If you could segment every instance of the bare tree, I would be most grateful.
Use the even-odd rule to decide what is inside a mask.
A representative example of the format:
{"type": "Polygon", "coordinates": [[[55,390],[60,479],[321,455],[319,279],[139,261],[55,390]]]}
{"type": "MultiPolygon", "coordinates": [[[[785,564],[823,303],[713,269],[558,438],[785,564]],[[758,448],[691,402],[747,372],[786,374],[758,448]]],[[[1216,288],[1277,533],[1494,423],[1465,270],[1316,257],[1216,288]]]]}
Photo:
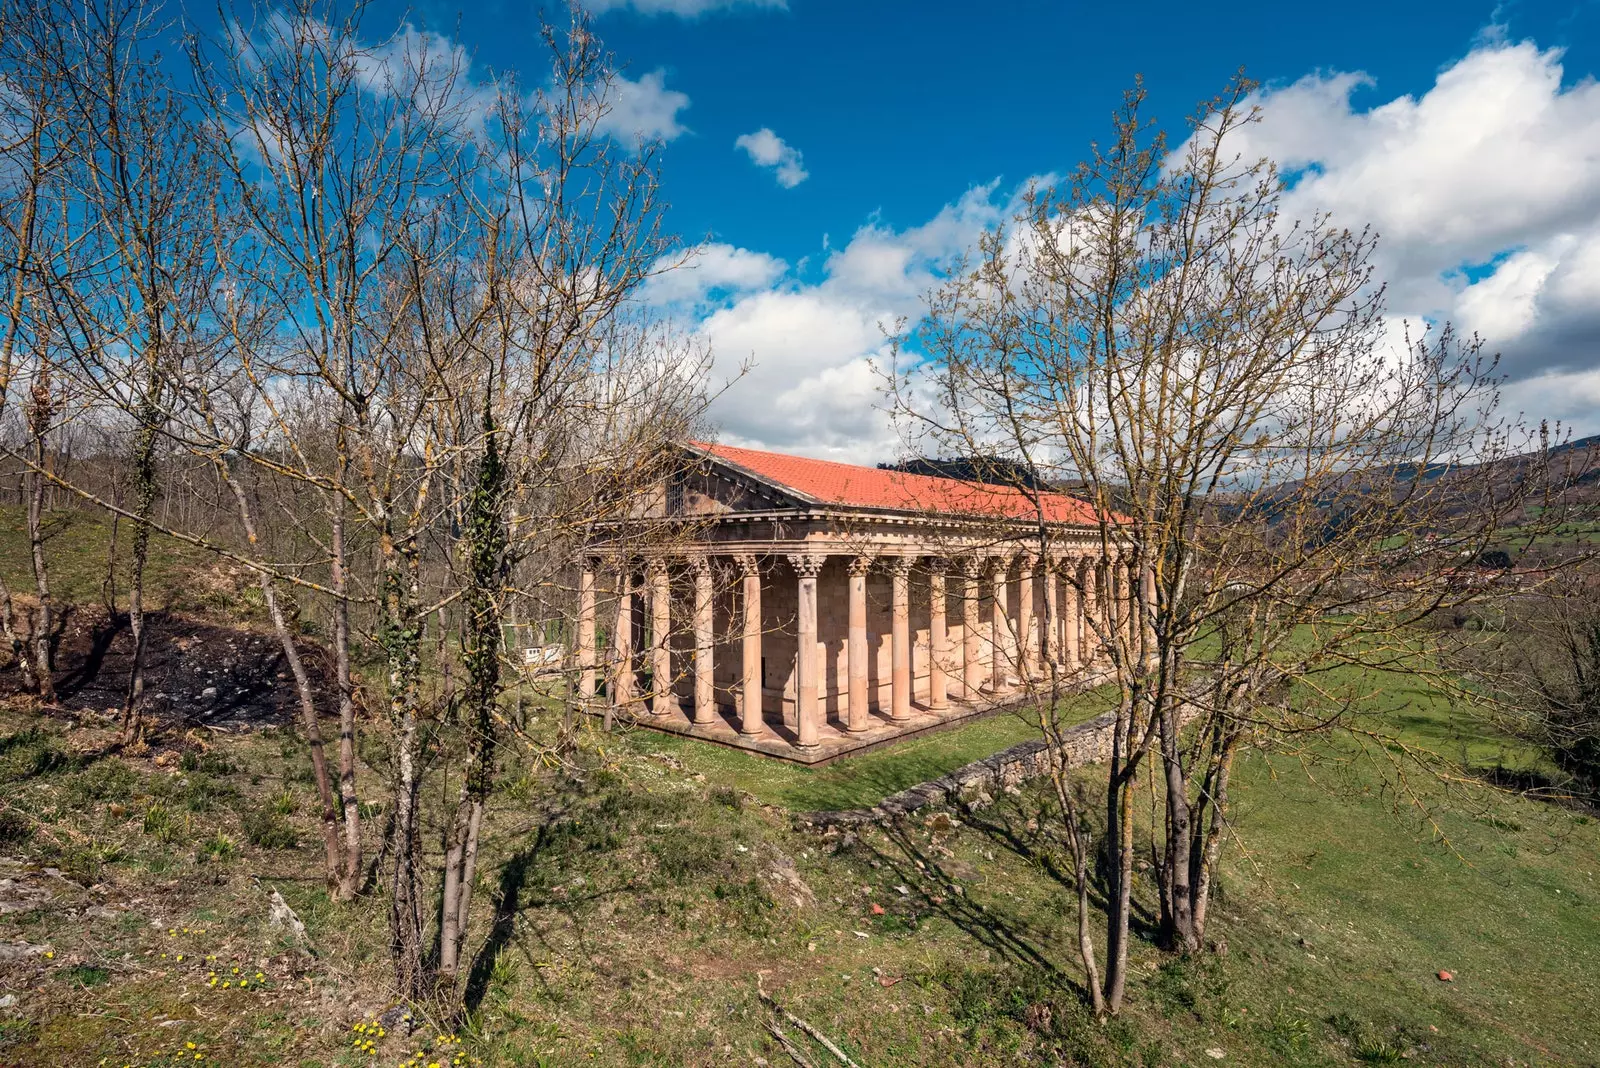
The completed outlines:
{"type": "MultiPolygon", "coordinates": [[[[1229,777],[1240,749],[1266,737],[1357,726],[1360,692],[1334,669],[1427,672],[1413,626],[1439,608],[1482,592],[1452,579],[1543,486],[1537,456],[1518,479],[1450,477],[1449,467],[1468,458],[1491,464],[1538,441],[1495,416],[1494,363],[1446,329],[1398,348],[1387,343],[1382,287],[1371,266],[1375,236],[1320,217],[1295,221],[1282,215],[1284,183],[1268,161],[1241,159],[1232,147],[1255,114],[1242,78],[1193,116],[1187,141],[1172,152],[1141,113],[1142,91],[1129,93],[1110,141],[1058,187],[1034,190],[1017,219],[991,233],[934,293],[917,337],[927,362],[902,368],[894,381],[896,403],[918,443],[966,456],[1002,455],[1093,503],[1105,569],[1088,584],[1106,610],[1090,619],[1115,683],[1116,728],[1105,783],[1104,869],[1108,904],[1104,968],[1097,966],[1086,928],[1079,940],[1096,1007],[1115,1013],[1124,999],[1135,847],[1131,808],[1140,772],[1158,776],[1164,809],[1157,862],[1162,940],[1182,952],[1202,948],[1215,863],[1230,822],[1229,777]]],[[[1086,876],[1080,807],[1060,777],[1057,789],[1081,880],[1086,876]]],[[[1047,734],[1056,734],[1062,668],[1052,664],[1040,705],[1047,734]]],[[[1047,552],[1054,533],[1041,521],[1037,551],[1047,552]]]]}

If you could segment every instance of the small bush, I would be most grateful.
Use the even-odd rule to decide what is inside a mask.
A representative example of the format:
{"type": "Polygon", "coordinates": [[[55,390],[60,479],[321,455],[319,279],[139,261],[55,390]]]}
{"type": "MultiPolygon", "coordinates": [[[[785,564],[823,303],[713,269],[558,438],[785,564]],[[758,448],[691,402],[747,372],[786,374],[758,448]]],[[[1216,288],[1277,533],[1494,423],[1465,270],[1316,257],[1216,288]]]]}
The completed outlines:
{"type": "Polygon", "coordinates": [[[724,786],[712,788],[710,795],[711,802],[734,810],[740,810],[743,806],[743,800],[741,795],[737,790],[724,786]]]}
{"type": "Polygon", "coordinates": [[[120,860],[123,856],[121,849],[114,845],[92,841],[69,850],[62,856],[59,866],[66,876],[81,885],[88,887],[100,882],[106,865],[120,860]]]}
{"type": "Polygon", "coordinates": [[[170,842],[175,838],[177,827],[170,811],[160,801],[150,805],[145,812],[142,825],[144,834],[162,842],[170,842]]]}
{"type": "Polygon", "coordinates": [[[293,849],[299,845],[298,835],[285,815],[273,808],[269,808],[248,812],[242,818],[242,826],[246,840],[256,847],[268,849],[293,849]]]}
{"type": "Polygon", "coordinates": [[[716,870],[722,858],[722,850],[717,839],[680,828],[670,828],[660,832],[649,840],[649,849],[656,859],[659,872],[675,883],[716,870]]]}
{"type": "Polygon", "coordinates": [[[77,762],[61,745],[57,738],[36,725],[0,738],[0,782],[17,782],[69,769],[77,762]]]}
{"type": "Polygon", "coordinates": [[[67,981],[78,985],[87,988],[103,985],[111,979],[111,973],[109,969],[103,967],[90,965],[78,965],[65,970],[63,976],[67,981]]]}
{"type": "Polygon", "coordinates": [[[737,926],[747,933],[760,937],[766,937],[772,929],[772,914],[776,907],[774,901],[759,880],[753,877],[743,882],[735,883],[718,883],[713,889],[713,896],[732,912],[737,926]]]}
{"type": "Polygon", "coordinates": [[[187,772],[198,772],[208,775],[222,777],[232,774],[238,770],[237,765],[218,753],[197,753],[191,750],[187,750],[182,753],[179,762],[180,770],[187,772]]]}
{"type": "Polygon", "coordinates": [[[136,792],[141,780],[139,774],[119,760],[107,758],[73,774],[67,782],[65,793],[69,804],[80,807],[107,800],[126,800],[136,792]]]}
{"type": "Polygon", "coordinates": [[[33,835],[34,829],[31,823],[21,814],[10,809],[0,809],[0,846],[12,846],[28,841],[33,835]]]}
{"type": "Polygon", "coordinates": [[[199,859],[204,860],[211,860],[220,861],[230,858],[236,854],[237,850],[236,844],[233,839],[222,832],[218,832],[211,837],[203,841],[199,847],[199,859]]]}

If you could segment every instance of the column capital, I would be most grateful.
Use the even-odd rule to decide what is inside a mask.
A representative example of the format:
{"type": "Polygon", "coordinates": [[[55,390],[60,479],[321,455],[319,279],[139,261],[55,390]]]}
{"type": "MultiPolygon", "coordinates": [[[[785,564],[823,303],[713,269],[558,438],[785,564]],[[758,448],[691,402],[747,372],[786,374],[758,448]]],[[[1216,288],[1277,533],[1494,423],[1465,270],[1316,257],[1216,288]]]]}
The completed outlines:
{"type": "Polygon", "coordinates": [[[759,557],[752,553],[735,553],[730,557],[743,576],[748,577],[755,577],[760,575],[759,557]]]}
{"type": "Polygon", "coordinates": [[[1030,550],[1019,553],[1015,558],[1017,566],[1022,570],[1032,570],[1036,568],[1039,562],[1039,557],[1037,553],[1030,550]]]}
{"type": "Polygon", "coordinates": [[[800,578],[816,578],[825,564],[826,556],[819,553],[796,553],[787,555],[788,561],[800,578]]]}
{"type": "Polygon", "coordinates": [[[653,579],[668,575],[668,560],[665,556],[657,555],[652,555],[645,560],[645,570],[647,577],[653,579]]]}
{"type": "Polygon", "coordinates": [[[912,559],[908,557],[897,556],[887,558],[884,562],[885,569],[893,576],[898,577],[909,575],[912,565],[912,559]]]}
{"type": "Polygon", "coordinates": [[[852,576],[865,576],[871,569],[875,562],[875,557],[868,555],[856,555],[850,559],[848,566],[849,572],[852,576]]]}
{"type": "Polygon", "coordinates": [[[947,558],[940,556],[931,556],[924,558],[924,568],[928,573],[941,575],[946,573],[950,567],[950,562],[947,558]]]}
{"type": "Polygon", "coordinates": [[[713,568],[709,555],[704,553],[693,553],[686,560],[689,569],[697,576],[702,577],[710,577],[713,573],[713,568]]]}
{"type": "Polygon", "coordinates": [[[968,578],[975,579],[981,575],[983,561],[977,557],[970,556],[959,559],[958,563],[960,571],[968,578]]]}

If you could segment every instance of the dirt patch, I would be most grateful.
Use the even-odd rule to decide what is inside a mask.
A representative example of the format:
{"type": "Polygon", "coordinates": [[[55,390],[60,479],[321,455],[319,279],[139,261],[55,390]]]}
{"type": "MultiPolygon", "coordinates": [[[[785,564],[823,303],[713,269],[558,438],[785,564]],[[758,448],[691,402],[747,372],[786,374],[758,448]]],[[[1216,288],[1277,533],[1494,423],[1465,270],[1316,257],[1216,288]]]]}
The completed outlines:
{"type": "MultiPolygon", "coordinates": [[[[147,717],[162,725],[236,730],[288,723],[297,713],[297,697],[279,643],[274,635],[218,625],[177,613],[155,612],[146,614],[147,637],[145,683],[147,717]]],[[[63,709],[84,713],[118,713],[124,701],[135,646],[124,614],[112,619],[100,606],[66,606],[55,639],[57,704],[63,709]]],[[[334,711],[328,698],[331,675],[323,649],[305,642],[299,647],[324,715],[334,711]]],[[[20,675],[12,669],[0,674],[0,698],[22,693],[20,675]]]]}

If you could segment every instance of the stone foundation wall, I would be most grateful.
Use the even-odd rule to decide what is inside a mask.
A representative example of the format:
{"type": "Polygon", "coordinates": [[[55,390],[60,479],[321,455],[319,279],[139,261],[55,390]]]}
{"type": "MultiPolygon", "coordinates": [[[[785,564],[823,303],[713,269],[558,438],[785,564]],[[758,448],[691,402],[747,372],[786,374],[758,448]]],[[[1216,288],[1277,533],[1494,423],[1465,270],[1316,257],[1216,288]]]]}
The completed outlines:
{"type": "MultiPolygon", "coordinates": [[[[928,806],[970,797],[980,792],[993,793],[1049,772],[1048,744],[1043,738],[1019,744],[943,776],[891,795],[870,809],[815,812],[797,815],[797,823],[819,828],[846,827],[889,821],[928,806]]],[[[1079,767],[1104,761],[1110,754],[1116,714],[1108,712],[1064,732],[1061,748],[1067,767],[1079,767]]]]}

